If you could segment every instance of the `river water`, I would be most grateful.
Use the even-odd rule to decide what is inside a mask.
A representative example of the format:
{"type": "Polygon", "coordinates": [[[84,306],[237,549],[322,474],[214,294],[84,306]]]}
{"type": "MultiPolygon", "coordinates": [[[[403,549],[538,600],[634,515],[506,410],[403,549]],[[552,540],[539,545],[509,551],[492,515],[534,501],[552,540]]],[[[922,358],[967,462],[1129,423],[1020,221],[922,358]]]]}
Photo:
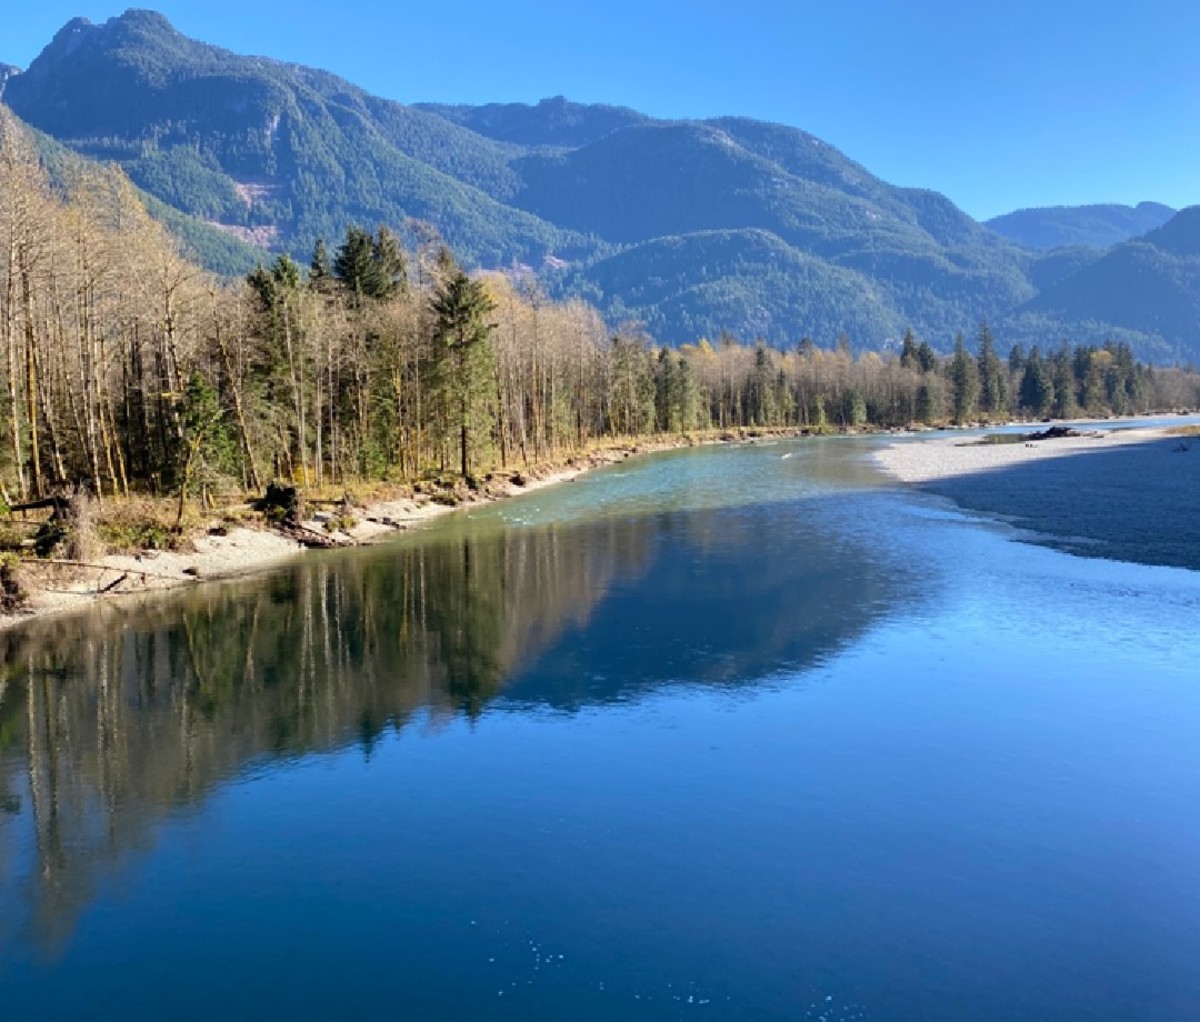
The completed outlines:
{"type": "Polygon", "coordinates": [[[1020,542],[1010,528],[888,484],[868,463],[873,440],[829,439],[683,451],[632,460],[551,489],[447,519],[379,548],[313,556],[263,576],[41,622],[0,638],[0,1014],[5,1021],[63,1019],[720,1019],[933,1022],[1197,1020],[1200,1005],[1200,573],[1080,557],[1020,542]]]}

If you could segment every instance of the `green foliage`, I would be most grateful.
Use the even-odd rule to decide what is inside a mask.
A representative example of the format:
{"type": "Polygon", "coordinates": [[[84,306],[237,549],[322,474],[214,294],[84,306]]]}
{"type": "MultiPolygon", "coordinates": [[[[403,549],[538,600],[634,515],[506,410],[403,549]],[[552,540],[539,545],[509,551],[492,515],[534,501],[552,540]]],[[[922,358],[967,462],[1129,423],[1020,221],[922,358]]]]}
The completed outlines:
{"type": "Polygon", "coordinates": [[[1021,407],[1038,417],[1048,416],[1053,406],[1055,389],[1052,377],[1041,356],[1039,348],[1035,345],[1030,353],[1022,374],[1019,395],[1021,407]]]}
{"type": "Polygon", "coordinates": [[[975,363],[966,350],[963,336],[960,332],[956,337],[954,352],[948,367],[948,375],[952,389],[952,412],[954,423],[963,424],[971,420],[977,414],[980,389],[979,371],[975,363]]]}
{"type": "Polygon", "coordinates": [[[1008,413],[1008,389],[1007,374],[996,352],[994,339],[986,321],[981,324],[979,337],[978,372],[980,391],[980,410],[986,415],[992,417],[1002,417],[1008,413]]]}
{"type": "Polygon", "coordinates": [[[489,419],[493,362],[490,340],[493,327],[487,320],[494,307],[482,285],[459,270],[450,275],[432,296],[431,309],[435,317],[430,372],[440,419],[447,437],[457,436],[459,443],[460,474],[468,478],[476,454],[483,443],[483,426],[489,419]]]}
{"type": "MultiPolygon", "coordinates": [[[[347,229],[345,241],[339,249],[332,266],[334,276],[350,293],[371,299],[384,300],[397,294],[407,285],[406,261],[396,236],[385,227],[381,226],[374,237],[354,225],[347,229]]],[[[326,272],[322,266],[317,273],[318,280],[326,272]]],[[[318,263],[319,252],[314,255],[314,268],[318,263]]]]}

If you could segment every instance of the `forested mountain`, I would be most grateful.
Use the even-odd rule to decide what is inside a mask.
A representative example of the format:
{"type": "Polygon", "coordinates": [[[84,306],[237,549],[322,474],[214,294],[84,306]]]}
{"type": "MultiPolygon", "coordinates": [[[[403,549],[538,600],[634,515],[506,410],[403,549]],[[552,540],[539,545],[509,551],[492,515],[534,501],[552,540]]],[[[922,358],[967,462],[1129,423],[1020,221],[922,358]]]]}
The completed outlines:
{"type": "MultiPolygon", "coordinates": [[[[1108,319],[1105,294],[1089,306],[1086,277],[1070,282],[1100,258],[1101,227],[1121,235],[1169,210],[1146,203],[1125,215],[1075,212],[1053,237],[1081,242],[1077,248],[1044,252],[1050,228],[1013,240],[1001,234],[1042,211],[1024,211],[990,226],[980,225],[936,192],[891,186],[823,141],[794,128],[731,117],[701,122],[661,121],[622,107],[574,104],[559,96],[536,104],[406,105],[373,96],[329,73],[263,58],[242,56],[186,38],[155,12],[132,11],[97,26],[79,18],[65,26],[28,70],[8,79],[2,98],[22,119],[83,155],[119,163],[177,230],[207,223],[245,242],[307,260],[317,237],[334,243],[350,224],[392,227],[411,247],[441,236],[468,266],[513,269],[557,297],[584,295],[612,321],[641,320],[659,339],[679,343],[723,331],[786,345],[806,336],[826,345],[845,333],[861,349],[896,341],[908,326],[945,351],[958,329],[972,330],[982,319],[1023,331],[1022,342],[1101,341],[1106,331],[1123,329],[1146,354],[1200,349],[1200,323],[1182,335],[1158,333],[1157,284],[1127,292],[1129,307],[1118,321],[1108,319]],[[1072,292],[1074,312],[1047,314],[1043,298],[1059,287],[1072,292]]],[[[214,269],[239,273],[238,255],[192,244],[214,269]]]]}
{"type": "Polygon", "coordinates": [[[1200,316],[1200,205],[1182,210],[1155,231],[1112,248],[1108,253],[1049,287],[1021,311],[1030,315],[1026,322],[1041,320],[1057,325],[1061,334],[1083,320],[1103,324],[1109,332],[1128,340],[1144,354],[1160,361],[1195,359],[1200,350],[1195,343],[1200,316]]]}
{"type": "Polygon", "coordinates": [[[372,96],[326,72],[259,58],[239,56],[183,37],[159,13],[132,11],[98,26],[78,18],[65,26],[27,71],[9,80],[4,99],[19,117],[85,155],[118,162],[140,187],[183,212],[224,225],[247,240],[292,250],[309,249],[317,236],[338,237],[350,221],[401,225],[410,217],[430,221],[463,257],[494,265],[512,258],[537,259],[551,250],[569,252],[583,241],[497,199],[520,188],[503,146],[433,115],[372,96]]]}
{"type": "Polygon", "coordinates": [[[647,116],[627,108],[614,106],[577,104],[559,96],[543,100],[535,106],[524,104],[488,104],[480,106],[417,103],[415,108],[429,112],[493,140],[527,146],[552,146],[573,148],[589,144],[620,128],[653,122],[647,116]]]}
{"type": "Polygon", "coordinates": [[[1018,210],[986,221],[988,227],[1016,243],[1030,248],[1046,250],[1079,245],[1105,249],[1160,227],[1177,212],[1170,207],[1154,202],[1141,202],[1136,207],[1114,204],[1048,207],[1018,210]]]}

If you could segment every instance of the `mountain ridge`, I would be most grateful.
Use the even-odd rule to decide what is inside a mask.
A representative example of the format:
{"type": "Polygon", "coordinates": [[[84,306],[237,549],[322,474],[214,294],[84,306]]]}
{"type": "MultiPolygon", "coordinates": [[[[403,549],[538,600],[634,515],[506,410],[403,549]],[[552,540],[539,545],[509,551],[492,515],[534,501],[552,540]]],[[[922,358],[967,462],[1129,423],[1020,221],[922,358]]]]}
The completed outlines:
{"type": "MultiPolygon", "coordinates": [[[[4,99],[23,119],[84,156],[117,162],[146,193],[190,219],[305,260],[318,236],[336,245],[349,224],[393,226],[414,245],[440,234],[469,267],[527,267],[555,297],[576,294],[592,299],[611,321],[638,319],[673,343],[722,329],[785,344],[806,335],[827,344],[846,332],[862,347],[894,340],[909,325],[944,351],[958,330],[972,331],[982,319],[1020,331],[1022,343],[1058,341],[1064,331],[1104,329],[1104,320],[1090,314],[1063,319],[1079,300],[1051,307],[1038,300],[1101,261],[1103,249],[1089,244],[1054,250],[1019,244],[988,224],[978,223],[938,192],[890,185],[829,144],[797,128],[735,116],[668,122],[625,107],[574,103],[559,95],[534,104],[403,104],[374,95],[331,73],[262,57],[247,57],[187,38],[156,12],[134,10],[97,25],[80,18],[69,21],[27,70],[9,79],[4,99]]],[[[1132,331],[1146,350],[1200,346],[1200,323],[1180,338],[1163,336],[1161,320],[1145,310],[1111,326],[1132,331]]],[[[1151,221],[1168,208],[1145,203],[1151,221]]],[[[1152,261],[1167,273],[1167,256],[1152,261]]]]}
{"type": "Polygon", "coordinates": [[[1115,204],[1039,207],[1018,210],[987,220],[987,226],[1018,244],[1041,250],[1081,245],[1105,249],[1161,226],[1179,211],[1160,203],[1144,201],[1135,206],[1115,204]]]}

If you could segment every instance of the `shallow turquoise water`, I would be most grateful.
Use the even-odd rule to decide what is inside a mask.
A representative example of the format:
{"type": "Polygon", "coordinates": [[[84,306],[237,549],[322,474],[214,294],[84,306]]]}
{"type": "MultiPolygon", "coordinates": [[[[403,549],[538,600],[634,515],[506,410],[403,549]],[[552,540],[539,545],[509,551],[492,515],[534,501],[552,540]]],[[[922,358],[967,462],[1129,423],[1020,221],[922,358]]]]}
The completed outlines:
{"type": "Polygon", "coordinates": [[[1200,1002],[1200,573],[1070,556],[1013,541],[1009,530],[881,482],[864,458],[873,441],[824,440],[685,451],[635,461],[437,525],[384,548],[315,557],[265,577],[0,636],[0,1015],[3,1019],[250,1018],[576,1019],[1193,1020],[1200,1002]]]}

